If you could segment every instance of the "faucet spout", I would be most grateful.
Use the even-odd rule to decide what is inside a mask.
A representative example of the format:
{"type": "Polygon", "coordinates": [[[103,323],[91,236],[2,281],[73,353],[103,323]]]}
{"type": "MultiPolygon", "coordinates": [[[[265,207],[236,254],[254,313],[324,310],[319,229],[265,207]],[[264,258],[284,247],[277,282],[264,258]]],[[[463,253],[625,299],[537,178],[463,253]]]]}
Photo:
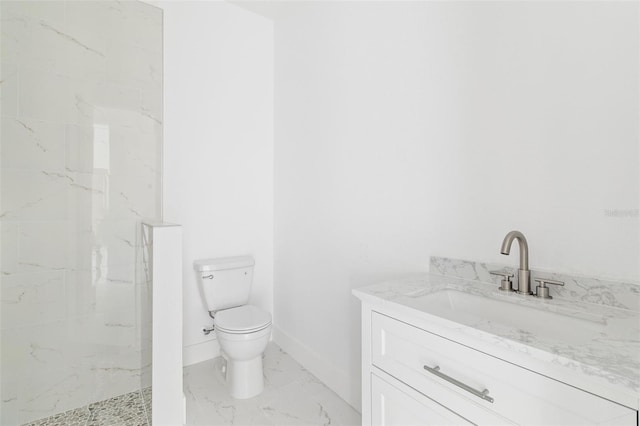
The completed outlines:
{"type": "Polygon", "coordinates": [[[501,254],[505,255],[509,255],[512,243],[514,239],[517,239],[519,244],[519,248],[520,264],[519,269],[524,270],[529,270],[528,261],[528,245],[527,241],[525,237],[521,232],[515,230],[508,233],[505,237],[502,243],[501,250],[501,254]]]}
{"type": "Polygon", "coordinates": [[[518,293],[525,294],[532,294],[530,288],[530,275],[528,257],[529,257],[527,240],[521,232],[515,230],[508,233],[504,239],[501,248],[501,254],[505,255],[509,255],[512,244],[514,239],[517,239],[519,244],[519,262],[520,264],[518,272],[518,293]]]}

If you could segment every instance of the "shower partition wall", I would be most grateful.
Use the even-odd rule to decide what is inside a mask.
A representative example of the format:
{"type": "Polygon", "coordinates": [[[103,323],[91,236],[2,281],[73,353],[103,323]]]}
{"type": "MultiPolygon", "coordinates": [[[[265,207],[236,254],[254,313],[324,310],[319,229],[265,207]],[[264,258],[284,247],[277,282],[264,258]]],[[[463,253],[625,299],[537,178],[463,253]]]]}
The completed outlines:
{"type": "Polygon", "coordinates": [[[142,306],[147,280],[141,252],[141,220],[161,220],[162,54],[162,10],[136,1],[1,1],[0,6],[1,29],[0,76],[1,116],[0,139],[0,310],[0,390],[1,400],[0,425],[22,424],[148,386],[147,361],[149,339],[142,335],[150,321],[150,311],[142,306]]]}

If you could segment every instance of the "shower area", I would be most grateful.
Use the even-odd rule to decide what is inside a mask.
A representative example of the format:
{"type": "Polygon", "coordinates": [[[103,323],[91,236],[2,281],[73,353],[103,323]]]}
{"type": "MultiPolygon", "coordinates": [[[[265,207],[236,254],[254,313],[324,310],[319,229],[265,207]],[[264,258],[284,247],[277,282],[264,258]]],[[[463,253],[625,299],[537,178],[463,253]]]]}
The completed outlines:
{"type": "Polygon", "coordinates": [[[4,1],[0,2],[0,310],[0,425],[150,425],[151,371],[151,281],[142,222],[161,220],[162,120],[162,10],[138,1],[4,1]]]}

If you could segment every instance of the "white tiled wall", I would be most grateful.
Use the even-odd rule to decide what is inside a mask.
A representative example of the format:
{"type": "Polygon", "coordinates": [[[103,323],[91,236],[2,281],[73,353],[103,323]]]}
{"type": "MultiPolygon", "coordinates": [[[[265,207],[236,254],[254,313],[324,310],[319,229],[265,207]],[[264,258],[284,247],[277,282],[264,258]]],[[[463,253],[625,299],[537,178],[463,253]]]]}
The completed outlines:
{"type": "Polygon", "coordinates": [[[0,425],[20,424],[140,388],[142,314],[140,269],[140,221],[161,218],[162,72],[162,10],[136,1],[2,1],[0,8],[1,28],[0,79],[1,116],[0,139],[0,258],[1,339],[0,354],[1,400],[0,425]]]}

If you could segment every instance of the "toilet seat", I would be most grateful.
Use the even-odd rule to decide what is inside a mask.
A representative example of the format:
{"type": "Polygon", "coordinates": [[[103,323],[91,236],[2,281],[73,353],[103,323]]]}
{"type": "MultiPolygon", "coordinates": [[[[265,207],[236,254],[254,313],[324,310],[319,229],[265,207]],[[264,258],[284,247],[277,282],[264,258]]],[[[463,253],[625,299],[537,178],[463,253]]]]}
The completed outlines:
{"type": "Polygon", "coordinates": [[[232,334],[244,334],[256,332],[265,329],[271,325],[271,314],[255,306],[248,305],[218,311],[215,315],[214,326],[217,330],[232,334]]]}

